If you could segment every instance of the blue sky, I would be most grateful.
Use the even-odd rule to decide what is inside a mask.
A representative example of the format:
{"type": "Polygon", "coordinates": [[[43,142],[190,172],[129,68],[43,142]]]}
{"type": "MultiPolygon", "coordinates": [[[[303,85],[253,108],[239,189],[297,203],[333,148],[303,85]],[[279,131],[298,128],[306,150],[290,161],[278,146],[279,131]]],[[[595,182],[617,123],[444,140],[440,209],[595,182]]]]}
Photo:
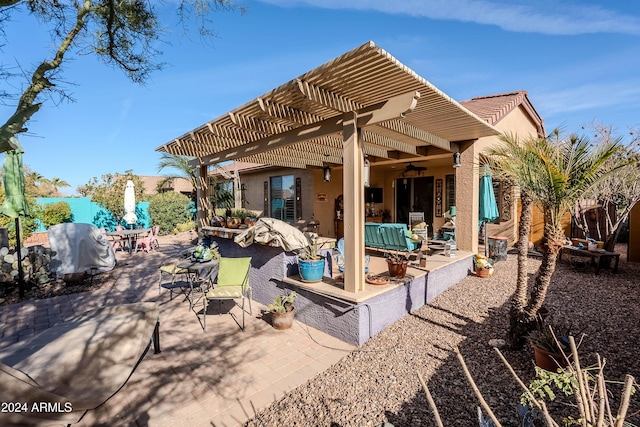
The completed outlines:
{"type": "MultiPolygon", "coordinates": [[[[370,40],[380,46],[457,101],[485,95],[525,89],[549,130],[560,126],[571,132],[583,132],[582,127],[596,122],[612,125],[623,135],[640,125],[640,2],[623,0],[485,0],[246,0],[247,13],[217,12],[212,16],[218,37],[204,44],[193,34],[190,39],[178,37],[182,30],[173,16],[166,12],[164,25],[173,32],[170,44],[158,46],[168,67],[154,74],[144,87],[131,82],[120,72],[89,56],[73,56],[60,76],[65,83],[61,85],[75,100],[44,99],[44,105],[28,125],[29,134],[18,137],[25,150],[24,163],[45,177],[65,179],[73,187],[62,190],[70,194],[93,177],[132,169],[137,175],[158,175],[158,146],[370,40]]],[[[1,49],[0,62],[16,71],[31,71],[34,64],[50,56],[47,29],[25,15],[13,15],[13,21],[4,28],[8,41],[1,49]]],[[[2,83],[6,91],[19,92],[25,80],[15,79],[2,83]]],[[[0,105],[0,120],[5,121],[14,108],[0,105]]]]}

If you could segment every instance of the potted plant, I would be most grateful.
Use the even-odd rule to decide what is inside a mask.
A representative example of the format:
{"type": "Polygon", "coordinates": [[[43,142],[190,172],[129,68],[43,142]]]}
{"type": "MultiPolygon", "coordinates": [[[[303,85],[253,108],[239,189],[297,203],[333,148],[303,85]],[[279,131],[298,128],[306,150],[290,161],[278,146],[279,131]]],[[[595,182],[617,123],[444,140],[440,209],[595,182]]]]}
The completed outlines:
{"type": "Polygon", "coordinates": [[[489,258],[483,255],[477,254],[473,257],[474,268],[475,274],[479,277],[486,278],[493,274],[494,270],[492,262],[489,258]]]}
{"type": "Polygon", "coordinates": [[[270,311],[272,319],[272,326],[276,329],[280,330],[289,328],[292,326],[294,315],[294,309],[293,302],[296,296],[296,292],[292,291],[289,295],[280,295],[276,296],[273,302],[266,307],[270,311]]]}
{"type": "Polygon", "coordinates": [[[298,254],[298,263],[299,271],[302,281],[307,282],[318,282],[322,280],[324,274],[325,264],[325,257],[318,252],[322,245],[318,245],[317,239],[317,235],[312,235],[306,234],[309,241],[309,245],[301,250],[298,254]]]}
{"type": "Polygon", "coordinates": [[[568,354],[569,350],[569,343],[570,327],[566,326],[554,326],[542,321],[536,322],[536,329],[528,335],[530,344],[534,350],[536,365],[543,369],[554,372],[559,368],[563,368],[568,365],[568,361],[563,354],[568,354]]]}
{"type": "Polygon", "coordinates": [[[388,265],[389,276],[395,278],[404,278],[407,269],[408,263],[408,256],[406,253],[398,252],[388,252],[386,256],[386,260],[388,265]]]}

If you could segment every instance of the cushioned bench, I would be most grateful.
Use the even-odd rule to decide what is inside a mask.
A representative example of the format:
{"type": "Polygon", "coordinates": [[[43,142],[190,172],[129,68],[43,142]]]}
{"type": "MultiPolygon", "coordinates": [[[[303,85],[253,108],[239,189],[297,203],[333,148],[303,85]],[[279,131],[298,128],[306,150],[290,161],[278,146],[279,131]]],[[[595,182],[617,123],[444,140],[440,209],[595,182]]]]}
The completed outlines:
{"type": "Polygon", "coordinates": [[[413,241],[409,236],[409,231],[406,224],[394,223],[371,223],[367,222],[365,225],[365,247],[373,248],[383,250],[396,251],[413,252],[421,248],[422,241],[413,241]]]}

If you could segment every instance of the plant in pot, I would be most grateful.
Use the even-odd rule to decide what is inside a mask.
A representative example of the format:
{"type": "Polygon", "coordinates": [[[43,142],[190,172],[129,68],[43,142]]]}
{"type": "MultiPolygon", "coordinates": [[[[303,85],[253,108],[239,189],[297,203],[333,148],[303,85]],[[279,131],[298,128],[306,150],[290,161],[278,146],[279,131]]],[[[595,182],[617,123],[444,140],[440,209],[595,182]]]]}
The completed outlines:
{"type": "Polygon", "coordinates": [[[388,252],[386,255],[386,259],[388,267],[389,272],[389,276],[393,278],[404,278],[407,269],[409,258],[407,254],[402,252],[388,252]]]}
{"type": "Polygon", "coordinates": [[[565,368],[568,364],[568,360],[564,355],[569,354],[569,339],[571,328],[570,326],[553,326],[543,321],[536,322],[536,329],[530,333],[528,337],[531,345],[534,350],[536,365],[543,369],[554,372],[559,368],[565,368]]]}
{"type": "Polygon", "coordinates": [[[307,234],[309,245],[298,252],[298,263],[299,271],[302,281],[307,282],[318,282],[322,280],[324,274],[325,264],[325,257],[318,252],[321,247],[318,243],[317,235],[311,233],[311,235],[307,234]]]}
{"type": "Polygon", "coordinates": [[[475,274],[479,277],[486,278],[493,274],[494,270],[492,261],[487,257],[483,255],[477,254],[473,257],[474,268],[475,274]]]}
{"type": "Polygon", "coordinates": [[[293,302],[296,296],[296,292],[292,291],[289,295],[280,295],[276,296],[273,302],[267,306],[267,308],[271,314],[272,320],[272,326],[276,329],[280,330],[289,328],[292,326],[294,315],[294,309],[293,302]]]}

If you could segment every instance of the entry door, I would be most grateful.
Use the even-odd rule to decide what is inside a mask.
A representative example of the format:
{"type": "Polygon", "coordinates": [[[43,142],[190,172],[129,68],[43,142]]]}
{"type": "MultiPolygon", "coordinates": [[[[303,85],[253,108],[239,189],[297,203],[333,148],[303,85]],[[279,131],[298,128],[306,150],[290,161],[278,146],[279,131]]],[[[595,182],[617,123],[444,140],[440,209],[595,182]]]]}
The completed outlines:
{"type": "Polygon", "coordinates": [[[396,223],[408,223],[408,212],[424,212],[426,222],[429,228],[429,234],[433,235],[434,183],[434,177],[401,178],[396,179],[395,190],[396,188],[396,223]]]}
{"type": "Polygon", "coordinates": [[[429,234],[433,235],[433,222],[434,200],[434,178],[432,177],[419,177],[413,179],[413,190],[411,212],[424,212],[425,221],[428,226],[428,230],[429,234]]]}

